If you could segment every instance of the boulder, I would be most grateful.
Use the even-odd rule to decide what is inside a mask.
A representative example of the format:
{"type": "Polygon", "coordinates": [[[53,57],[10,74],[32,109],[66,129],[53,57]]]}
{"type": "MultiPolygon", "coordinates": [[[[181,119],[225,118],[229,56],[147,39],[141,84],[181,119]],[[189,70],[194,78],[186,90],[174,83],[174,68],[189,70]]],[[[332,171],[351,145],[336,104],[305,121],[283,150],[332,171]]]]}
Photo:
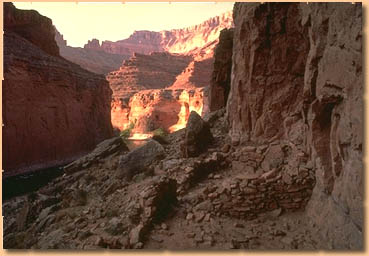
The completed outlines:
{"type": "Polygon", "coordinates": [[[194,157],[205,151],[210,143],[212,142],[213,138],[209,125],[193,110],[190,114],[186,128],[185,140],[183,144],[183,157],[194,157]]]}
{"type": "Polygon", "coordinates": [[[149,142],[125,155],[121,156],[119,160],[118,175],[119,178],[125,178],[129,180],[136,174],[140,172],[144,172],[150,165],[150,164],[156,160],[162,159],[165,155],[165,152],[163,146],[155,140],[150,140],[149,142]]]}
{"type": "Polygon", "coordinates": [[[125,152],[130,150],[128,148],[126,145],[120,137],[115,137],[104,141],[97,145],[95,149],[90,153],[64,167],[64,171],[69,174],[74,173],[88,167],[92,164],[96,162],[100,159],[102,159],[117,152],[121,151],[125,152]]]}

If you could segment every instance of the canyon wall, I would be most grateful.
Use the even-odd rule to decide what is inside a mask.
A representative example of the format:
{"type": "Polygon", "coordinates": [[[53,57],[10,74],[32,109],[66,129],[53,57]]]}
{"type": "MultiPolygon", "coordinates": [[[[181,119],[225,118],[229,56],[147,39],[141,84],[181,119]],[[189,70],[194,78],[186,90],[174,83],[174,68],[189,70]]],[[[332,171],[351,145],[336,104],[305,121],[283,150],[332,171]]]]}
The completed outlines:
{"type": "Polygon", "coordinates": [[[363,117],[362,38],[362,4],[340,3],[292,3],[270,3],[264,4],[236,3],[234,9],[234,36],[230,93],[227,105],[227,116],[230,127],[230,134],[234,144],[262,144],[278,140],[287,142],[290,146],[303,152],[315,170],[316,182],[311,199],[306,207],[306,214],[328,240],[327,248],[363,248],[363,167],[362,163],[363,117]]]}
{"type": "MultiPolygon", "coordinates": [[[[103,51],[97,51],[92,49],[88,49],[77,47],[72,47],[67,45],[67,42],[59,32],[55,28],[55,40],[60,50],[60,55],[66,59],[81,66],[83,68],[91,72],[99,74],[107,74],[112,71],[119,69],[123,61],[129,59],[130,55],[124,55],[108,53],[103,51]]],[[[97,42],[93,41],[99,45],[98,39],[97,42]]]]}
{"type": "Polygon", "coordinates": [[[135,123],[134,133],[147,133],[157,128],[163,128],[171,132],[185,127],[190,111],[194,110],[200,114],[208,114],[208,109],[206,89],[209,85],[213,67],[213,53],[219,39],[219,34],[222,29],[233,24],[230,11],[220,16],[215,17],[196,26],[183,29],[160,32],[140,31],[135,32],[130,38],[113,43],[104,41],[101,46],[97,40],[91,40],[85,45],[85,49],[118,53],[130,53],[134,56],[125,61],[119,69],[108,74],[107,78],[113,91],[113,97],[111,114],[113,126],[121,130],[128,128],[131,123],[135,123]]]}
{"type": "Polygon", "coordinates": [[[87,71],[59,56],[57,44],[54,39],[55,35],[55,30],[50,19],[40,15],[34,11],[22,11],[17,9],[10,3],[4,3],[4,71],[3,94],[3,162],[4,176],[8,176],[65,163],[93,149],[97,143],[112,136],[112,129],[110,115],[111,90],[103,77],[87,71]]]}
{"type": "Polygon", "coordinates": [[[156,129],[161,128],[169,132],[184,128],[190,113],[193,110],[199,113],[202,113],[203,101],[203,88],[196,88],[194,89],[166,89],[142,90],[134,94],[127,100],[118,98],[114,98],[112,104],[112,120],[113,126],[121,130],[128,128],[130,124],[134,124],[133,133],[140,134],[148,134],[156,129]]]}
{"type": "Polygon", "coordinates": [[[192,51],[197,51],[208,43],[214,41],[218,41],[219,33],[223,28],[231,27],[233,25],[232,12],[226,12],[226,13],[212,18],[198,25],[189,27],[188,28],[168,30],[158,32],[148,31],[135,31],[129,38],[115,42],[109,41],[104,41],[100,44],[96,39],[89,40],[87,44],[85,44],[84,48],[111,53],[125,55],[133,55],[133,53],[149,54],[152,52],[165,52],[186,54],[192,51]]]}
{"type": "Polygon", "coordinates": [[[209,95],[208,97],[209,101],[208,105],[210,111],[215,111],[226,106],[227,101],[230,88],[231,77],[232,61],[233,35],[233,29],[225,29],[220,32],[219,38],[219,42],[214,51],[214,55],[213,72],[211,76],[211,80],[209,88],[209,95]]]}
{"type": "Polygon", "coordinates": [[[169,87],[175,82],[176,78],[188,65],[192,59],[191,56],[176,55],[168,53],[163,53],[156,52],[149,55],[135,53],[133,57],[123,62],[122,66],[118,70],[111,72],[107,75],[107,78],[113,91],[113,96],[120,96],[124,95],[128,92],[149,89],[157,89],[169,87]]]}

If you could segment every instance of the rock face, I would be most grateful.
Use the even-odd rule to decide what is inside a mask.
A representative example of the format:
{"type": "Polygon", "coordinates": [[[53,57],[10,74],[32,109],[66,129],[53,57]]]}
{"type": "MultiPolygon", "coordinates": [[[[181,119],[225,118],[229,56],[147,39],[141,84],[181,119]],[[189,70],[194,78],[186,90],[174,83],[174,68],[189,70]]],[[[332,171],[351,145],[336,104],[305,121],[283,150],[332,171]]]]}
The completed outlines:
{"type": "Polygon", "coordinates": [[[149,142],[142,146],[125,155],[121,156],[119,162],[119,177],[130,179],[136,174],[140,172],[144,172],[150,165],[154,160],[159,160],[165,156],[165,152],[163,146],[155,140],[150,140],[149,142]]]}
{"type": "Polygon", "coordinates": [[[52,21],[46,17],[41,15],[37,11],[31,10],[19,10],[15,8],[13,4],[4,3],[3,7],[4,9],[4,29],[15,33],[22,36],[25,39],[44,51],[48,54],[54,56],[59,56],[59,50],[57,45],[54,39],[55,35],[53,30],[52,21]]]}
{"type": "Polygon", "coordinates": [[[113,98],[111,112],[113,126],[121,130],[127,129],[131,123],[135,124],[133,133],[146,133],[154,130],[158,128],[162,128],[168,131],[173,131],[185,127],[186,122],[190,112],[194,110],[201,114],[203,107],[203,89],[208,83],[205,73],[211,71],[210,58],[203,61],[193,61],[193,57],[182,55],[166,53],[153,53],[149,55],[138,54],[124,62],[120,70],[109,73],[107,78],[113,91],[113,98]],[[197,65],[191,67],[191,63],[197,65]]]}
{"type": "MultiPolygon", "coordinates": [[[[112,54],[102,51],[97,51],[93,49],[88,48],[72,47],[67,45],[67,42],[60,33],[56,30],[55,39],[60,50],[60,55],[66,59],[79,65],[83,68],[89,71],[99,74],[103,74],[105,75],[112,71],[119,69],[123,61],[128,59],[129,55],[112,54]]],[[[95,39],[94,43],[99,45],[99,41],[95,39]]]]}
{"type": "Polygon", "coordinates": [[[196,88],[198,89],[187,90],[181,89],[173,90],[169,89],[155,90],[146,90],[138,92],[131,97],[129,103],[130,111],[128,117],[129,123],[135,123],[133,131],[135,133],[147,133],[156,129],[161,128],[169,132],[177,130],[185,127],[190,112],[195,111],[201,113],[203,105],[202,106],[203,98],[203,88],[196,88]]]}
{"type": "Polygon", "coordinates": [[[214,69],[212,75],[210,86],[209,95],[209,107],[210,111],[215,111],[222,108],[226,106],[227,101],[230,88],[231,79],[232,59],[233,35],[233,29],[225,29],[220,32],[219,42],[214,52],[214,69]]]}
{"type": "Polygon", "coordinates": [[[136,54],[128,60],[124,61],[119,70],[108,73],[107,78],[113,91],[113,96],[123,96],[128,92],[149,89],[159,89],[169,87],[175,82],[176,78],[188,65],[192,58],[190,56],[176,55],[168,53],[160,53],[156,52],[149,55],[140,54],[136,54]]]}
{"type": "Polygon", "coordinates": [[[102,77],[84,70],[78,66],[65,60],[58,56],[58,48],[54,39],[54,29],[50,19],[44,17],[33,11],[18,11],[12,4],[4,3],[4,22],[5,26],[4,45],[3,117],[4,125],[3,132],[3,159],[5,176],[57,165],[70,161],[92,149],[101,141],[112,136],[112,129],[110,115],[110,109],[111,91],[106,80],[102,77]]]}
{"type": "Polygon", "coordinates": [[[125,55],[133,55],[133,53],[149,54],[152,52],[164,52],[162,51],[173,53],[188,53],[192,51],[198,51],[198,49],[203,47],[210,42],[218,40],[220,29],[231,27],[233,23],[232,16],[232,12],[227,12],[219,16],[214,17],[198,25],[182,29],[178,29],[158,32],[148,31],[135,31],[129,38],[115,42],[108,41],[104,41],[100,44],[94,39],[89,41],[84,47],[86,49],[92,49],[98,51],[103,51],[116,54],[125,55]]]}
{"type": "Polygon", "coordinates": [[[161,44],[161,37],[160,32],[156,32],[143,30],[144,31],[135,31],[129,38],[115,42],[109,41],[102,41],[101,46],[96,39],[89,40],[87,44],[83,45],[85,49],[90,49],[99,51],[103,51],[109,53],[132,56],[134,53],[149,54],[152,52],[159,52],[163,51],[161,44]]]}
{"type": "Polygon", "coordinates": [[[210,143],[213,139],[210,129],[209,125],[193,110],[190,114],[186,127],[185,141],[183,147],[183,153],[184,157],[192,157],[197,156],[201,153],[205,151],[210,143]]]}
{"type": "Polygon", "coordinates": [[[307,209],[307,214],[322,230],[333,248],[363,248],[363,211],[362,136],[363,132],[362,121],[362,8],[361,4],[302,4],[250,4],[236,3],[234,10],[234,19],[235,23],[231,87],[227,108],[228,121],[231,127],[230,133],[234,141],[260,143],[280,139],[288,141],[294,147],[304,151],[316,169],[315,174],[317,182],[307,209]]]}
{"type": "Polygon", "coordinates": [[[183,29],[157,32],[145,31],[137,31],[127,39],[115,42],[103,41],[101,46],[97,40],[91,40],[85,45],[85,49],[118,54],[130,54],[134,56],[125,61],[119,69],[108,74],[107,78],[113,91],[112,111],[111,113],[113,126],[123,131],[134,122],[135,126],[134,133],[141,133],[150,131],[155,128],[163,128],[171,132],[185,127],[190,112],[194,110],[203,115],[209,111],[205,87],[209,86],[213,67],[213,52],[219,38],[220,31],[233,25],[231,11],[221,15],[208,20],[198,25],[183,29]]]}
{"type": "Polygon", "coordinates": [[[109,139],[99,143],[93,151],[85,156],[80,158],[64,167],[64,171],[69,174],[82,170],[87,167],[88,167],[102,159],[118,152],[125,152],[129,151],[128,147],[126,146],[121,137],[116,137],[109,139]]]}

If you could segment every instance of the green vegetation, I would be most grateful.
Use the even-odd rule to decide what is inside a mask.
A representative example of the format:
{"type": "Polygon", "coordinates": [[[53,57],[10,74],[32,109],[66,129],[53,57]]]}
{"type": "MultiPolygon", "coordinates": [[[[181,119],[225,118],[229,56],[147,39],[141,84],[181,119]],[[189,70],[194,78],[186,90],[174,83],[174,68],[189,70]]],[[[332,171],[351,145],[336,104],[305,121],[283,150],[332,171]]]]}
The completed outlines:
{"type": "Polygon", "coordinates": [[[166,138],[168,134],[168,133],[165,129],[161,128],[159,128],[157,129],[152,132],[153,134],[153,135],[152,139],[155,140],[161,144],[168,144],[168,142],[166,138]]]}
{"type": "Polygon", "coordinates": [[[120,136],[121,137],[124,139],[126,139],[130,137],[131,135],[131,133],[135,125],[135,124],[131,122],[129,126],[125,130],[121,131],[120,136]]]}
{"type": "Polygon", "coordinates": [[[159,128],[153,131],[153,136],[164,137],[165,137],[169,134],[168,133],[165,129],[161,128],[159,128]]]}

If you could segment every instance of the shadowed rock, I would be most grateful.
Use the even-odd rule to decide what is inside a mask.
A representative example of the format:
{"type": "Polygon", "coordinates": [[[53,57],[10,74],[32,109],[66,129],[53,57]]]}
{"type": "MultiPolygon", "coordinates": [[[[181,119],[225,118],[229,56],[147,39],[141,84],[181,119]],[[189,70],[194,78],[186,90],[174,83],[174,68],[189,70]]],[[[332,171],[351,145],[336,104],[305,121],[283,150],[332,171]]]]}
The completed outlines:
{"type": "Polygon", "coordinates": [[[186,128],[186,132],[185,139],[183,146],[183,157],[192,157],[197,156],[201,153],[205,151],[213,139],[209,126],[194,110],[190,114],[186,128]]]}
{"type": "Polygon", "coordinates": [[[97,145],[97,146],[92,152],[85,156],[75,161],[64,167],[65,172],[69,174],[72,173],[76,172],[90,166],[97,161],[115,153],[119,151],[125,152],[130,150],[128,148],[120,137],[114,137],[114,138],[106,140],[97,145]]]}
{"type": "Polygon", "coordinates": [[[119,169],[118,178],[125,178],[129,180],[136,174],[143,172],[149,167],[151,163],[162,158],[165,154],[164,148],[161,144],[154,140],[150,140],[149,142],[142,146],[125,155],[121,156],[119,162],[119,169]]]}

